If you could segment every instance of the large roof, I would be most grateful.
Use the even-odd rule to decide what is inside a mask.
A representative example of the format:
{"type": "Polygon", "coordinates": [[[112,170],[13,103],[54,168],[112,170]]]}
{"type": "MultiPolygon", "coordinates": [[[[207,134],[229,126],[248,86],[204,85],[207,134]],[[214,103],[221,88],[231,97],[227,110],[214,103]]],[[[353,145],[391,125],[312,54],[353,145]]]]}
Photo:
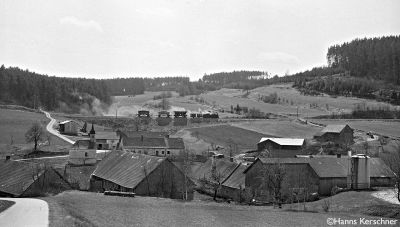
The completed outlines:
{"type": "MultiPolygon", "coordinates": [[[[262,158],[258,159],[263,163],[268,164],[276,163],[278,162],[282,164],[295,164],[308,163],[318,176],[322,178],[340,178],[347,177],[348,173],[349,159],[345,157],[341,158],[337,158],[333,156],[334,157],[324,157],[302,158],[262,158]]],[[[371,177],[394,177],[395,175],[385,163],[379,158],[369,158],[370,174],[371,177]]],[[[247,169],[251,168],[250,165],[247,169]]]]}
{"type": "Polygon", "coordinates": [[[148,175],[159,166],[162,162],[166,160],[165,158],[132,153],[131,152],[119,151],[118,150],[109,153],[97,166],[95,170],[92,175],[112,182],[121,186],[128,188],[135,188],[146,176],[145,172],[147,172],[147,176],[148,175]]]}
{"type": "Polygon", "coordinates": [[[44,169],[40,165],[36,163],[19,161],[5,160],[0,160],[0,191],[14,196],[18,196],[22,195],[27,188],[34,182],[34,178],[38,177],[44,173],[44,169]]]}
{"type": "Polygon", "coordinates": [[[135,137],[133,138],[125,138],[123,142],[124,146],[147,147],[166,147],[166,144],[164,138],[158,138],[140,137],[135,137]]]}
{"type": "Polygon", "coordinates": [[[96,135],[95,138],[98,139],[114,140],[118,140],[120,138],[118,137],[116,132],[102,131],[98,131],[97,133],[96,131],[96,135]]]}
{"type": "Polygon", "coordinates": [[[230,174],[230,176],[226,178],[222,184],[224,186],[237,189],[244,189],[245,187],[245,176],[244,172],[247,167],[247,166],[239,164],[235,170],[230,174]]]}
{"type": "Polygon", "coordinates": [[[333,133],[339,133],[344,130],[344,128],[348,125],[327,125],[323,130],[322,128],[321,132],[326,133],[326,132],[333,133]]]}
{"type": "MultiPolygon", "coordinates": [[[[227,178],[239,164],[219,159],[215,159],[216,170],[220,177],[221,182],[227,178]]],[[[204,178],[210,179],[211,177],[212,162],[213,162],[212,158],[211,158],[203,164],[192,170],[193,171],[192,175],[195,179],[199,179],[204,178]]]]}
{"type": "Polygon", "coordinates": [[[120,132],[122,137],[130,137],[130,138],[143,136],[146,137],[156,137],[163,138],[168,135],[168,132],[161,132],[143,131],[122,131],[120,132]]]}
{"type": "Polygon", "coordinates": [[[269,140],[273,142],[282,146],[302,146],[304,142],[304,139],[288,138],[272,138],[264,137],[258,142],[260,143],[269,140]]]}
{"type": "Polygon", "coordinates": [[[185,147],[184,142],[182,138],[168,138],[166,139],[167,145],[167,147],[173,149],[184,149],[185,147]]]}

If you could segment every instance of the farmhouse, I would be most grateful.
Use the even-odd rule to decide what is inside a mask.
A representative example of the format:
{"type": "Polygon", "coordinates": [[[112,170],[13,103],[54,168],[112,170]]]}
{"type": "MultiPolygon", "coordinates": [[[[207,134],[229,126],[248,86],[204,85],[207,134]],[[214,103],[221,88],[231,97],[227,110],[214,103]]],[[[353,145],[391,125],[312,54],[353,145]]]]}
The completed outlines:
{"type": "Polygon", "coordinates": [[[124,150],[129,151],[134,153],[145,154],[156,156],[178,156],[181,152],[185,150],[185,146],[182,138],[169,138],[169,136],[163,137],[146,137],[143,136],[130,138],[127,137],[121,140],[121,146],[124,150]]]}
{"type": "Polygon", "coordinates": [[[61,134],[73,135],[77,135],[80,128],[80,125],[76,122],[71,120],[67,120],[59,123],[59,130],[61,134]]]}
{"type": "Polygon", "coordinates": [[[119,137],[116,132],[111,131],[109,132],[106,131],[96,132],[96,149],[99,150],[110,150],[117,149],[120,137],[119,139],[119,137]]]}
{"type": "Polygon", "coordinates": [[[89,133],[89,140],[80,140],[76,142],[73,146],[73,147],[69,152],[69,161],[68,159],[69,164],[76,165],[91,165],[96,164],[97,160],[96,159],[96,151],[97,153],[96,146],[97,148],[96,141],[96,135],[95,137],[96,132],[95,132],[93,124],[92,123],[92,127],[89,133]]]}
{"type": "Polygon", "coordinates": [[[297,154],[301,153],[305,143],[305,139],[283,138],[267,138],[263,137],[259,142],[257,145],[257,151],[264,151],[268,152],[269,156],[278,158],[293,157],[297,154]]]}
{"type": "MultiPolygon", "coordinates": [[[[270,191],[263,187],[262,176],[270,167],[282,166],[284,170],[283,194],[287,196],[291,195],[292,191],[296,189],[306,188],[308,192],[318,192],[319,195],[330,195],[333,187],[337,186],[343,188],[347,188],[349,177],[351,174],[350,167],[351,159],[347,158],[324,157],[318,158],[259,158],[244,171],[245,175],[245,187],[252,190],[253,196],[265,199],[271,199],[270,191]]],[[[391,186],[393,182],[394,174],[379,158],[368,158],[369,167],[370,183],[370,187],[378,187],[391,186]]]]}
{"type": "Polygon", "coordinates": [[[145,155],[122,151],[117,150],[110,153],[100,162],[91,176],[90,185],[90,191],[101,192],[107,190],[112,191],[133,192],[138,195],[170,198],[177,199],[185,198],[186,193],[189,200],[193,199],[193,184],[187,176],[176,166],[172,162],[165,158],[145,155]]]}
{"type": "Polygon", "coordinates": [[[314,134],[314,139],[315,139],[320,142],[333,142],[339,144],[353,144],[354,142],[353,129],[347,125],[327,125],[327,126],[315,135],[314,134]]]}
{"type": "Polygon", "coordinates": [[[59,177],[53,169],[40,164],[29,162],[17,161],[7,160],[0,160],[0,196],[7,197],[26,197],[41,196],[47,193],[52,193],[59,192],[66,189],[69,189],[68,185],[59,177]]]}

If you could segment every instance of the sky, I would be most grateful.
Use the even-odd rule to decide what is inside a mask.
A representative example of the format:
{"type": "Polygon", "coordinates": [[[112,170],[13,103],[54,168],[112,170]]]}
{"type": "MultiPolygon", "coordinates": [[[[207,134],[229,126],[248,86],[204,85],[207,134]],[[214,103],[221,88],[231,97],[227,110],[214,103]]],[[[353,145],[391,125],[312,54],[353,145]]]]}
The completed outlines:
{"type": "Polygon", "coordinates": [[[181,0],[147,1],[119,0],[114,1],[92,0],[0,0],[0,64],[7,66],[14,66],[49,75],[73,77],[103,78],[126,77],[189,76],[193,81],[208,73],[238,70],[255,70],[266,71],[272,75],[299,72],[317,66],[326,65],[326,53],[329,46],[358,38],[391,35],[400,35],[400,0],[209,0],[181,0]]]}

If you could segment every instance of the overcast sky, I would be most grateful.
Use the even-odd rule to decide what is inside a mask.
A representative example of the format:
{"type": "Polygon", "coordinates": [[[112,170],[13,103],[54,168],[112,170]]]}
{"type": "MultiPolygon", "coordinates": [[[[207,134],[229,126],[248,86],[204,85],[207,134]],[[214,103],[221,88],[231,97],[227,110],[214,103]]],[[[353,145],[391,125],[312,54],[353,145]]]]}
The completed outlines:
{"type": "Polygon", "coordinates": [[[400,34],[400,0],[303,0],[299,1],[291,0],[195,0],[135,1],[67,0],[63,1],[49,0],[22,1],[14,0],[0,0],[0,64],[14,66],[49,75],[106,78],[140,76],[189,76],[194,80],[206,73],[239,70],[260,70],[281,75],[287,72],[291,73],[326,64],[326,52],[330,45],[347,41],[357,38],[400,34]]]}

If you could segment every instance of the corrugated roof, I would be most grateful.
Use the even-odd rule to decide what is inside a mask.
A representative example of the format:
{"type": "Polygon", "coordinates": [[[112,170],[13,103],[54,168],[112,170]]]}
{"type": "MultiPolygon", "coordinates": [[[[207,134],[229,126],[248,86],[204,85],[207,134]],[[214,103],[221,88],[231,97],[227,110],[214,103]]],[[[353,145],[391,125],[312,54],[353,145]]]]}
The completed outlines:
{"type": "Polygon", "coordinates": [[[230,176],[226,178],[222,184],[224,186],[237,189],[244,189],[245,187],[245,176],[244,171],[246,170],[247,166],[239,164],[236,169],[232,172],[230,176]]]}
{"type": "Polygon", "coordinates": [[[176,149],[184,149],[185,147],[184,142],[182,138],[169,138],[167,139],[166,140],[167,144],[167,148],[176,149]]]}
{"type": "Polygon", "coordinates": [[[94,171],[92,175],[112,182],[121,186],[128,188],[134,188],[146,177],[145,173],[145,169],[148,175],[159,166],[162,162],[167,159],[160,157],[136,154],[130,152],[120,151],[117,150],[109,153],[97,166],[96,170],[94,171]]]}
{"type": "Polygon", "coordinates": [[[272,138],[264,137],[258,142],[260,143],[269,140],[277,144],[284,146],[302,146],[304,142],[304,139],[288,138],[272,138]]]}
{"type": "Polygon", "coordinates": [[[123,142],[124,146],[146,147],[166,147],[165,141],[164,138],[155,138],[143,137],[143,140],[142,137],[135,137],[133,138],[124,138],[123,142]]]}
{"type": "MultiPolygon", "coordinates": [[[[225,180],[239,164],[219,159],[215,159],[216,171],[220,174],[221,178],[221,182],[225,180]]],[[[193,171],[192,176],[196,179],[206,178],[209,179],[211,178],[212,158],[211,158],[203,164],[195,169],[191,170],[193,171]]]]}
{"type": "Polygon", "coordinates": [[[40,165],[36,163],[19,161],[5,160],[0,160],[0,191],[10,194],[14,196],[19,196],[34,182],[34,178],[36,179],[44,173],[44,169],[40,165]]]}

